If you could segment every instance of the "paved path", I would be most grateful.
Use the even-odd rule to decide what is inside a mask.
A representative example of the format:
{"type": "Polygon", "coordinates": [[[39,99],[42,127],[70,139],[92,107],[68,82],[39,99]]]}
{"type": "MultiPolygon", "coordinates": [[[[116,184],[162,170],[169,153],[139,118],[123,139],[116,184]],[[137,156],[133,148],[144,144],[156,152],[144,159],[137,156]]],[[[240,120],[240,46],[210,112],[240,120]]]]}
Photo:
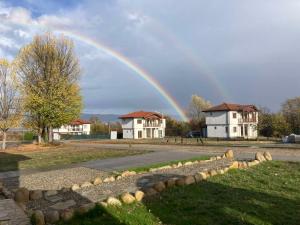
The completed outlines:
{"type": "MultiPolygon", "coordinates": [[[[89,144],[82,142],[78,142],[74,143],[70,143],[71,145],[85,147],[87,146],[92,147],[98,147],[101,149],[122,149],[126,150],[130,149],[152,151],[151,153],[125,157],[104,159],[102,160],[95,160],[87,162],[75,164],[59,166],[54,168],[47,169],[48,170],[84,167],[106,171],[124,170],[128,168],[153,164],[155,163],[166,162],[174,160],[182,160],[200,156],[210,156],[221,155],[229,148],[233,149],[235,156],[238,160],[250,159],[254,159],[255,153],[259,151],[269,151],[272,155],[274,160],[295,161],[300,161],[300,149],[290,149],[270,148],[248,147],[222,147],[218,146],[214,147],[208,146],[168,145],[135,144],[130,145],[126,144],[109,144],[97,143],[89,144]]],[[[28,170],[5,172],[0,173],[0,179],[11,177],[16,177],[22,175],[32,174],[45,171],[45,169],[35,169],[33,170],[28,170]]]]}
{"type": "Polygon", "coordinates": [[[18,205],[11,199],[3,199],[5,200],[0,200],[0,224],[7,225],[28,225],[31,223],[30,222],[28,218],[18,205]]]}

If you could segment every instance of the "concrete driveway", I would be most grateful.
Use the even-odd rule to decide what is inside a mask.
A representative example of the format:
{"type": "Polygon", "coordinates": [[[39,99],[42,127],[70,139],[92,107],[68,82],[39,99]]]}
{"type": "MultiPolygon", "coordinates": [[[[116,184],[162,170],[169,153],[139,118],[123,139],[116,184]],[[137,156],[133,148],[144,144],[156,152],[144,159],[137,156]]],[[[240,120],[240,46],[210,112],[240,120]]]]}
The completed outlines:
{"type": "MultiPolygon", "coordinates": [[[[126,144],[109,144],[95,143],[91,144],[80,142],[71,144],[74,145],[83,147],[87,145],[90,146],[108,149],[135,149],[149,151],[153,152],[140,155],[131,156],[119,158],[115,158],[102,160],[98,160],[82,163],[79,165],[91,168],[105,170],[116,170],[125,169],[130,167],[134,167],[175,160],[182,160],[200,156],[214,156],[223,154],[227,150],[230,148],[226,147],[195,146],[166,145],[135,144],[130,145],[126,144]]],[[[265,148],[251,147],[234,147],[229,149],[233,149],[235,156],[238,160],[250,159],[254,159],[256,152],[260,152],[269,151],[273,157],[274,160],[291,161],[300,161],[300,149],[265,148]]]]}

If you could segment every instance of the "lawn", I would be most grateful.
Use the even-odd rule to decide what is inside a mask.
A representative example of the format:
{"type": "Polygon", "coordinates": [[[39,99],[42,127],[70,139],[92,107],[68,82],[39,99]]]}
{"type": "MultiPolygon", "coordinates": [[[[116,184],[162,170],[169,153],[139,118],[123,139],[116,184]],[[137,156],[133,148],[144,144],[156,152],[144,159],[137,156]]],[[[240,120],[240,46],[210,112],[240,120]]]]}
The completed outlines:
{"type": "Polygon", "coordinates": [[[184,187],[175,187],[164,192],[159,196],[147,200],[142,203],[137,203],[120,208],[110,207],[104,209],[99,206],[94,210],[83,216],[78,216],[67,223],[60,223],[60,225],[100,225],[104,224],[109,225],[119,225],[117,224],[136,225],[169,224],[178,225],[198,225],[202,224],[225,225],[231,224],[262,225],[281,224],[300,225],[300,163],[278,162],[278,161],[269,162],[244,170],[230,170],[226,175],[218,175],[209,179],[208,181],[184,187]]]}
{"type": "Polygon", "coordinates": [[[201,156],[197,157],[194,157],[189,159],[183,160],[177,160],[165,162],[153,164],[143,166],[139,167],[134,167],[126,169],[130,171],[141,172],[146,172],[150,170],[152,168],[157,168],[165,166],[180,163],[178,162],[184,163],[189,161],[193,162],[199,160],[207,160],[211,157],[207,156],[201,156]]]}
{"type": "Polygon", "coordinates": [[[126,150],[104,149],[93,147],[84,147],[62,146],[57,146],[59,147],[41,148],[40,150],[36,150],[32,151],[27,149],[23,151],[0,151],[0,172],[18,170],[23,169],[44,168],[48,168],[56,166],[69,164],[83,162],[91,160],[111,158],[114,157],[119,157],[139,154],[146,153],[146,151],[134,150],[126,150]]]}

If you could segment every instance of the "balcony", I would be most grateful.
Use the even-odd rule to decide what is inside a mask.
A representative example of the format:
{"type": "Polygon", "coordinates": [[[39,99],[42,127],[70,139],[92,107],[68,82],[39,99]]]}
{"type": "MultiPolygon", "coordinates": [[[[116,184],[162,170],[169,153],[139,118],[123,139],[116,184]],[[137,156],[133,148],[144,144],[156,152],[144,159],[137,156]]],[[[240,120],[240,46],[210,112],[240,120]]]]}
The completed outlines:
{"type": "Polygon", "coordinates": [[[239,118],[238,123],[256,123],[256,121],[257,123],[256,118],[242,118],[244,119],[240,119],[239,118]]]}
{"type": "Polygon", "coordinates": [[[161,123],[145,123],[144,122],[143,127],[161,127],[161,123]]]}

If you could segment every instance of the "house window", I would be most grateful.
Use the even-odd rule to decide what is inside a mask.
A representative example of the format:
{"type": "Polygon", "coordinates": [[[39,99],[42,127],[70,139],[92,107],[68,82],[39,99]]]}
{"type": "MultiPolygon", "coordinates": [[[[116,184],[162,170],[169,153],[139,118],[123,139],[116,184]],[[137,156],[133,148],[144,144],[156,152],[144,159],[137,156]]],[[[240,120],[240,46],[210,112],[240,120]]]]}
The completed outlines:
{"type": "Polygon", "coordinates": [[[229,131],[228,127],[225,127],[225,128],[226,133],[230,132],[229,131]]]}
{"type": "Polygon", "coordinates": [[[237,118],[237,114],[235,113],[233,113],[233,118],[236,119],[237,118]]]}
{"type": "Polygon", "coordinates": [[[140,119],[138,119],[137,122],[137,124],[142,124],[142,120],[140,119]]]}
{"type": "Polygon", "coordinates": [[[237,127],[233,127],[233,132],[236,133],[237,131],[237,127]]]}

